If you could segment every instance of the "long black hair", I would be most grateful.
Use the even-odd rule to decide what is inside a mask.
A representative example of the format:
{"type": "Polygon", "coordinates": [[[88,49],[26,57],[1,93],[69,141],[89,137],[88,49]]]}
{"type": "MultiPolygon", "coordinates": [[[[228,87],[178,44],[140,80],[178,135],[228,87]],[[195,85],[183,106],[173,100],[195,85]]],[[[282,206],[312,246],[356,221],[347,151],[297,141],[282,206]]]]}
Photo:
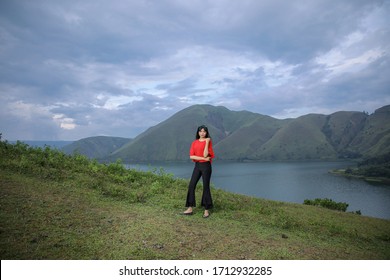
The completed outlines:
{"type": "Polygon", "coordinates": [[[196,133],[196,137],[194,138],[199,139],[200,139],[199,132],[200,131],[203,129],[205,130],[206,134],[206,138],[211,138],[207,127],[208,126],[202,125],[198,127],[196,133]]]}

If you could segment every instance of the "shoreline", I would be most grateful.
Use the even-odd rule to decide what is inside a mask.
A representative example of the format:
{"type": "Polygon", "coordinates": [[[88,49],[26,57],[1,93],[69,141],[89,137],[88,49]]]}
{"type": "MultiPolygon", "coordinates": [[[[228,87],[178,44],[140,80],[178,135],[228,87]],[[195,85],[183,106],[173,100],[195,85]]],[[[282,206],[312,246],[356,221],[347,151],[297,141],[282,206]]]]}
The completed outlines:
{"type": "Polygon", "coordinates": [[[380,177],[370,177],[362,175],[358,175],[351,173],[346,173],[346,170],[348,169],[337,169],[333,170],[330,170],[329,173],[336,175],[343,176],[343,177],[356,179],[363,180],[369,183],[373,183],[382,184],[388,186],[390,186],[390,178],[380,177]]]}

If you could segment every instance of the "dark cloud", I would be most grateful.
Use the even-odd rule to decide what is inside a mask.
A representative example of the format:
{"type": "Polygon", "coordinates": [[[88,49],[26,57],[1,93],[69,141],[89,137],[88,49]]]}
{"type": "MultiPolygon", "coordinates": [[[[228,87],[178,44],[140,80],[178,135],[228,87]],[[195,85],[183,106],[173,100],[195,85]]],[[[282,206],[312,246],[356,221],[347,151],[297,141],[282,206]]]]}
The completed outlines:
{"type": "Polygon", "coordinates": [[[258,1],[254,0],[230,1],[178,1],[174,0],[152,1],[115,1],[109,4],[105,1],[52,1],[2,0],[0,5],[0,132],[10,140],[22,139],[31,140],[59,139],[70,140],[97,135],[132,137],[188,106],[199,103],[222,105],[234,110],[248,110],[281,118],[294,117],[311,112],[330,113],[339,110],[371,111],[390,102],[389,95],[390,2],[381,0],[258,1]]]}

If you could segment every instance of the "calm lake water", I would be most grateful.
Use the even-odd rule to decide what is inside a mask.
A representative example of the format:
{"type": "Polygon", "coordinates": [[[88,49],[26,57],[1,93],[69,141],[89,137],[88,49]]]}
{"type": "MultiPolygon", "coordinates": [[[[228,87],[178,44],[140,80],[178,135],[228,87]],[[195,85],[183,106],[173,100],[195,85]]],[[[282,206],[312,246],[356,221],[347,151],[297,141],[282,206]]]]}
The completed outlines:
{"type": "MultiPolygon", "coordinates": [[[[362,215],[390,219],[390,186],[368,183],[362,180],[347,178],[330,174],[329,170],[348,167],[355,164],[348,162],[258,162],[253,163],[223,162],[214,161],[213,166],[213,172],[211,180],[213,186],[231,192],[268,199],[302,204],[305,199],[324,198],[329,198],[337,202],[345,202],[349,204],[347,211],[361,211],[362,215]]],[[[193,162],[170,163],[146,165],[127,165],[128,167],[144,171],[163,168],[166,173],[170,173],[179,178],[190,179],[193,167],[193,162]]]]}

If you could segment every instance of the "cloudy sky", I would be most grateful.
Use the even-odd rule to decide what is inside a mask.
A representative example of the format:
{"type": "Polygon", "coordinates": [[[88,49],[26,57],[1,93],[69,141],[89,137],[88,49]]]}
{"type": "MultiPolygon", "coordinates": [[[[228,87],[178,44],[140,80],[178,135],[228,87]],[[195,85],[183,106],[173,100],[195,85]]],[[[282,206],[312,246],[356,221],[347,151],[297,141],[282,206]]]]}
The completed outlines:
{"type": "Polygon", "coordinates": [[[101,135],[132,137],[189,106],[196,104],[222,105],[231,110],[247,110],[279,118],[297,117],[309,113],[327,114],[342,110],[365,111],[371,113],[381,106],[390,104],[390,0],[238,0],[114,0],[110,1],[94,0],[0,0],[0,132],[6,140],[76,140],[87,137],[101,135]]]}

